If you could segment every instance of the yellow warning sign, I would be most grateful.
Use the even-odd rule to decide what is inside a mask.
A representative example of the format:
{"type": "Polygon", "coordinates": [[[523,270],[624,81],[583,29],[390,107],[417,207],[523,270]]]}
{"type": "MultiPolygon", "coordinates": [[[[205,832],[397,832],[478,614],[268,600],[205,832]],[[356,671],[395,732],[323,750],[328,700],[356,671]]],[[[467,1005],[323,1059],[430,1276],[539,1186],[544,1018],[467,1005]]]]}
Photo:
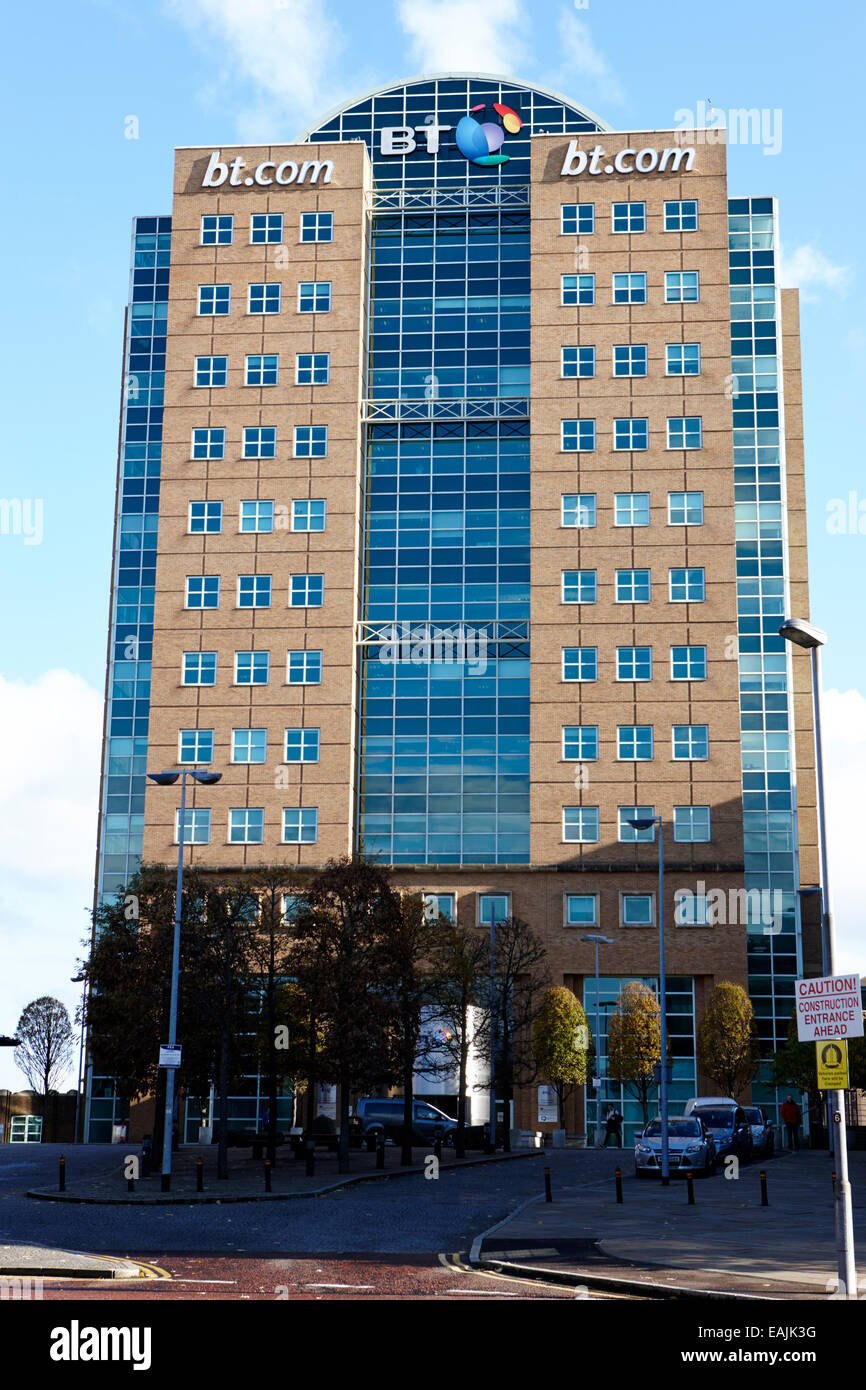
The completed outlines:
{"type": "Polygon", "coordinates": [[[830,1041],[816,1041],[816,1048],[818,1090],[844,1090],[849,1088],[847,1042],[844,1038],[830,1041]]]}

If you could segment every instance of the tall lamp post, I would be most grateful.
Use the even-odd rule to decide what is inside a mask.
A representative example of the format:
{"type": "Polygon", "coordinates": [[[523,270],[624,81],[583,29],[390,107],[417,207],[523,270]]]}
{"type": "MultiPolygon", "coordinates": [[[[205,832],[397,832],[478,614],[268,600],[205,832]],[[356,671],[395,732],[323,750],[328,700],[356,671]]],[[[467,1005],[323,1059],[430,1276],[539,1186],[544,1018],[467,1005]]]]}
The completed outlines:
{"type": "Polygon", "coordinates": [[[645,830],[658,826],[659,876],[658,903],[659,935],[659,995],[660,1017],[660,1048],[661,1054],[659,1092],[661,1131],[661,1185],[668,1186],[670,1181],[669,1148],[669,1121],[667,1059],[668,1044],[666,1010],[665,918],[664,897],[664,867],[662,817],[658,816],[631,819],[628,823],[637,830],[645,830]]]}
{"type": "MultiPolygon", "coordinates": [[[[821,725],[821,648],[827,641],[826,633],[804,620],[786,617],[778,632],[785,640],[810,651],[811,665],[819,854],[820,858],[822,937],[825,973],[832,976],[836,973],[835,954],[835,936],[832,916],[827,858],[822,732],[821,725]]],[[[848,1171],[845,1095],[842,1090],[831,1091],[836,1162],[838,1176],[835,1191],[837,1265],[838,1271],[838,1294],[849,1299],[857,1299],[857,1282],[854,1247],[851,1186],[848,1171]]]]}
{"type": "Polygon", "coordinates": [[[87,974],[83,972],[71,978],[71,983],[83,983],[84,987],[82,994],[80,1039],[79,1054],[78,1079],[76,1097],[73,1143],[79,1143],[79,1123],[84,1050],[87,980],[87,974]]]}
{"type": "Polygon", "coordinates": [[[613,939],[599,934],[588,934],[581,936],[580,941],[594,943],[595,947],[595,1027],[596,1075],[594,1079],[594,1088],[596,1093],[597,1123],[596,1141],[601,1123],[601,1060],[599,1018],[599,944],[613,944],[613,939]]]}
{"type": "MultiPolygon", "coordinates": [[[[149,779],[159,786],[171,786],[181,779],[181,800],[178,823],[178,856],[172,962],[168,1045],[173,1048],[176,1042],[177,1013],[183,878],[183,852],[186,830],[186,780],[188,776],[203,785],[212,785],[221,779],[222,774],[194,768],[147,774],[149,779]]],[[[167,1067],[161,1186],[163,1192],[170,1191],[171,1175],[171,1157],[175,1080],[175,1067],[167,1067]]]]}

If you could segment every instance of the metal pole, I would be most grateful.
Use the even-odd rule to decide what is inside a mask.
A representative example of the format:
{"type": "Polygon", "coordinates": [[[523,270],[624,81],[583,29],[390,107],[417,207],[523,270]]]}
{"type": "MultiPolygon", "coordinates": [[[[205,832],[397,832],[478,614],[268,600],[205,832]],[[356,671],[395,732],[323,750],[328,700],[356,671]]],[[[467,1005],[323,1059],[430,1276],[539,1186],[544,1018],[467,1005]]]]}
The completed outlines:
{"type": "MultiPolygon", "coordinates": [[[[841,1297],[857,1299],[857,1280],[854,1249],[852,1195],[848,1172],[847,1140],[844,1091],[836,1090],[831,1093],[835,1131],[838,1178],[835,1191],[837,1246],[838,1292],[841,1297]]],[[[835,939],[832,915],[827,857],[821,718],[821,669],[820,646],[810,648],[812,661],[812,685],[816,763],[816,785],[822,889],[821,897],[823,933],[826,944],[828,974],[835,975],[835,939]]]]}
{"type": "Polygon", "coordinates": [[[79,1058],[78,1077],[76,1099],[73,1143],[79,1143],[79,1127],[84,1051],[85,1021],[85,1010],[87,993],[85,980],[82,996],[82,1015],[80,1037],[79,1058]]]}
{"type": "Polygon", "coordinates": [[[667,1062],[666,978],[665,947],[664,865],[662,823],[661,814],[657,818],[659,842],[659,900],[660,980],[659,984],[661,1065],[660,1072],[661,1163],[661,1184],[667,1186],[670,1182],[668,1108],[667,1062]]]}
{"type": "MultiPolygon", "coordinates": [[[[178,988],[183,878],[183,853],[185,834],[185,809],[186,769],[181,774],[181,800],[178,831],[178,858],[173,946],[168,1045],[173,1046],[176,1040],[178,988]]],[[[171,1158],[175,1080],[175,1067],[168,1067],[166,1071],[166,1088],[161,1187],[164,1192],[170,1190],[171,1170],[171,1158]]]]}
{"type": "Polygon", "coordinates": [[[495,1056],[496,1034],[495,989],[495,912],[492,908],[490,926],[490,1075],[489,1138],[490,1152],[496,1152],[496,1097],[495,1056]]]}
{"type": "Polygon", "coordinates": [[[598,1085],[595,1089],[596,1097],[596,1144],[601,1126],[601,1073],[599,1019],[600,1019],[599,998],[599,943],[596,939],[595,946],[595,1030],[596,1052],[596,1073],[598,1080],[598,1085]]]}

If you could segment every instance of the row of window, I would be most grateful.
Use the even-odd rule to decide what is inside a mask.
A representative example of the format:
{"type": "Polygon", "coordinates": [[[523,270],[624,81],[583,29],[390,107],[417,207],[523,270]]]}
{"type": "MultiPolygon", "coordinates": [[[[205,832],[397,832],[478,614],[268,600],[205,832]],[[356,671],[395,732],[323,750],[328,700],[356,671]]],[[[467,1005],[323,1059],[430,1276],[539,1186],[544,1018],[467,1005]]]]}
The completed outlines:
{"type": "MultiPolygon", "coordinates": [[[[565,843],[599,843],[599,807],[590,805],[562,807],[562,838],[565,843]]],[[[689,806],[674,808],[675,839],[682,842],[704,843],[710,840],[710,806],[689,806]]],[[[654,841],[655,826],[651,825],[645,829],[637,829],[631,821],[651,819],[655,814],[655,808],[650,806],[632,807],[619,806],[618,811],[618,841],[622,843],[644,843],[654,841]]]]}
{"type": "MultiPolygon", "coordinates": [[[[644,377],[648,375],[648,344],[624,344],[612,346],[612,377],[644,377]]],[[[667,376],[696,376],[701,374],[701,354],[700,343],[667,343],[665,347],[665,367],[667,376]]],[[[562,346],[561,351],[561,374],[563,378],[595,378],[597,361],[595,345],[581,346],[562,346]]]]}
{"type": "MultiPolygon", "coordinates": [[[[612,304],[647,304],[647,272],[622,272],[612,274],[612,304]]],[[[594,273],[569,273],[561,275],[561,302],[563,306],[596,304],[596,277],[594,273]]],[[[699,271],[677,271],[664,273],[664,303],[698,302],[700,298],[699,271]]]]}
{"type": "MultiPolygon", "coordinates": [[[[613,419],[613,451],[646,451],[649,447],[649,421],[647,417],[628,417],[613,419]]],[[[702,449],[702,417],[675,416],[666,418],[666,446],[668,450],[702,449]]],[[[597,448],[596,419],[592,418],[562,419],[561,424],[561,449],[566,452],[591,452],[597,448]]]]}
{"type": "MultiPolygon", "coordinates": [[[[242,609],[269,608],[272,602],[273,586],[273,576],[268,574],[238,575],[237,584],[237,608],[242,609]]],[[[217,609],[220,604],[221,577],[213,575],[187,576],[185,590],[185,608],[190,609],[217,609]]],[[[301,608],[322,607],[324,590],[324,576],[320,574],[296,574],[289,577],[289,593],[288,606],[301,608]]]]}
{"type": "MultiPolygon", "coordinates": [[[[322,650],[288,650],[286,665],[286,683],[290,685],[311,685],[320,684],[322,680],[322,650]]],[[[181,683],[186,686],[212,686],[216,684],[218,668],[218,654],[214,651],[183,652],[181,683]]],[[[270,651],[235,651],[234,656],[234,684],[239,685],[265,685],[269,683],[270,669],[270,651]]]]}
{"type": "MultiPolygon", "coordinates": [[[[295,426],[293,432],[293,456],[297,458],[320,458],[328,456],[328,425],[295,426]]],[[[246,459],[272,459],[276,457],[277,441],[277,429],[273,426],[243,427],[242,436],[242,457],[246,459]]],[[[192,429],[191,459],[224,459],[226,455],[226,427],[205,427],[192,429]]]]}
{"type": "MultiPolygon", "coordinates": [[[[597,526],[597,495],[593,493],[561,494],[561,526],[568,528],[591,529],[597,526]]],[[[650,493],[614,493],[614,525],[627,527],[646,526],[650,525],[650,493]]],[[[703,525],[704,517],[703,492],[669,492],[667,517],[669,525],[703,525]]]]}
{"type": "MultiPolygon", "coordinates": [[[[563,893],[563,925],[581,927],[597,925],[599,921],[599,895],[595,893],[563,893]]],[[[633,894],[620,892],[620,925],[652,925],[654,921],[655,894],[633,894]]],[[[478,925],[506,921],[511,915],[511,894],[478,893],[473,895],[476,901],[476,920],[478,925]]],[[[707,897],[680,892],[674,919],[678,925],[709,924],[707,897]]],[[[441,916],[452,922],[456,921],[456,893],[431,892],[422,894],[429,918],[435,920],[441,916]]],[[[708,825],[709,808],[691,807],[674,807],[674,839],[686,838],[677,834],[677,827],[688,828],[692,822],[692,813],[706,812],[708,825]]],[[[295,899],[285,896],[283,902],[283,914],[290,919],[295,899]]]]}
{"type": "MultiPolygon", "coordinates": [[[[325,352],[295,354],[295,385],[317,385],[328,384],[330,379],[330,354],[325,352]]],[[[245,356],[244,384],[250,386],[276,386],[279,381],[279,354],[262,354],[245,356]]],[[[195,357],[194,386],[212,389],[226,387],[228,372],[228,357],[224,355],[195,357]]]]}
{"type": "MultiPolygon", "coordinates": [[[[242,500],[239,506],[239,522],[238,529],[240,533],[273,533],[277,517],[274,500],[242,500]]],[[[292,532],[323,532],[326,527],[326,499],[294,499],[291,504],[290,522],[292,532]]],[[[188,528],[190,534],[221,534],[223,525],[223,501],[196,500],[189,503],[188,528]]],[[[279,519],[288,522],[289,516],[286,508],[281,508],[279,519]]]]}
{"type": "MultiPolygon", "coordinates": [[[[299,240],[303,243],[333,241],[334,213],[326,211],[300,213],[299,240]]],[[[201,245],[230,245],[234,243],[235,221],[233,213],[201,216],[201,245]]],[[[284,218],[282,213],[266,213],[262,214],[252,214],[250,222],[250,244],[268,244],[281,243],[284,238],[284,218]]]]}
{"type": "MultiPolygon", "coordinates": [[[[616,202],[611,205],[611,232],[635,234],[647,231],[646,203],[641,201],[616,202]]],[[[597,229],[594,203],[579,203],[561,206],[561,234],[592,235],[597,229]]],[[[669,232],[697,231],[698,227],[698,204],[696,200],[671,200],[664,203],[664,231],[669,232]]]]}
{"type": "MultiPolygon", "coordinates": [[[[285,728],[283,761],[287,763],[314,763],[320,760],[320,728],[285,728]]],[[[178,763],[204,764],[212,762],[214,757],[215,729],[196,728],[180,730],[178,763]]],[[[265,763],[267,756],[267,729],[232,729],[231,763],[254,764],[265,763]]]]}
{"type": "MultiPolygon", "coordinates": [[[[282,305],[282,282],[248,284],[247,314],[280,314],[282,305]]],[[[330,312],[332,304],[332,282],[300,282],[298,286],[297,309],[298,313],[315,313],[330,312]]],[[[225,316],[231,313],[231,285],[227,284],[199,285],[197,312],[199,316],[225,316]]]]}
{"type": "MultiPolygon", "coordinates": [[[[231,808],[228,813],[228,842],[234,844],[259,844],[264,843],[265,817],[264,808],[244,808],[231,808]]],[[[282,843],[309,844],[316,843],[318,835],[318,808],[284,808],[282,819],[282,843]]],[[[183,843],[201,845],[210,843],[212,814],[210,808],[188,808],[185,813],[183,843]]],[[[175,826],[174,841],[178,844],[180,829],[180,809],[175,811],[175,826]]]]}
{"type": "MultiPolygon", "coordinates": [[[[706,580],[704,567],[669,568],[668,577],[668,600],[673,603],[704,602],[706,597],[706,580]]],[[[616,569],[615,574],[615,602],[631,604],[652,602],[651,570],[647,568],[636,569],[616,569]]],[[[598,572],[594,569],[561,571],[561,601],[566,604],[584,604],[598,602],[598,572]]]]}
{"type": "MultiPolygon", "coordinates": [[[[654,730],[652,725],[623,725],[617,727],[617,760],[622,761],[652,761],[654,756],[654,730]]],[[[599,734],[597,725],[562,726],[562,759],[583,762],[599,760],[599,734]]],[[[676,761],[706,761],[709,756],[709,743],[708,726],[703,725],[672,726],[672,759],[676,761]]]]}

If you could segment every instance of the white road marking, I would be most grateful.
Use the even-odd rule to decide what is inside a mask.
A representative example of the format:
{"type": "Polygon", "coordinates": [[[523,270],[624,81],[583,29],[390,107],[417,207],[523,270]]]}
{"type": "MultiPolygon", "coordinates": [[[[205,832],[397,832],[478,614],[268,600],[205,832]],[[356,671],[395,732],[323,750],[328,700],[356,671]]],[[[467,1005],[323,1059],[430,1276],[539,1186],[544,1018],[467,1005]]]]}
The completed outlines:
{"type": "Polygon", "coordinates": [[[373,1291],[376,1286],[368,1285],[351,1285],[339,1283],[307,1283],[304,1287],[311,1288],[358,1291],[373,1291]]]}

